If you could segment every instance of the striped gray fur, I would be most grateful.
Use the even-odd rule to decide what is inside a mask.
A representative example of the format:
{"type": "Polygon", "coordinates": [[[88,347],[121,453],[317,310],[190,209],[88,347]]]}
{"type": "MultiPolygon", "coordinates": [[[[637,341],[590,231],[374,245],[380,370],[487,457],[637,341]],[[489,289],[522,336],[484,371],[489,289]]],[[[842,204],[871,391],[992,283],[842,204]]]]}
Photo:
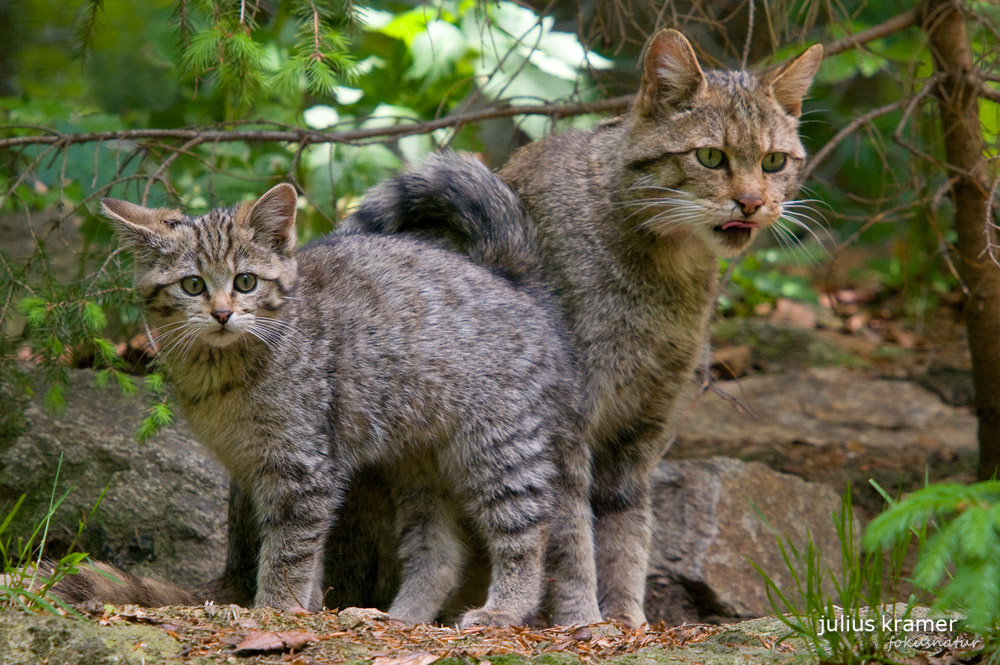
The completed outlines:
{"type": "Polygon", "coordinates": [[[797,133],[802,101],[822,56],[818,45],[781,67],[760,75],[731,71],[702,71],[688,41],[675,30],[663,30],[650,40],[644,61],[641,87],[631,111],[594,129],[556,135],[521,148],[498,174],[522,199],[530,217],[483,217],[487,226],[460,233],[430,217],[417,230],[390,215],[356,218],[352,228],[381,233],[413,232],[439,238],[489,266],[489,257],[503,251],[497,244],[523,242],[527,246],[506,249],[509,256],[527,256],[522,272],[551,289],[585,375],[586,438],[593,455],[592,492],[600,605],[603,615],[637,625],[645,621],[643,604],[651,536],[650,478],[694,386],[694,368],[707,351],[707,328],[717,288],[719,257],[732,257],[748,246],[761,229],[771,227],[779,237],[789,238],[782,223],[804,224],[793,200],[806,154],[797,133]],[[526,227],[518,230],[495,226],[504,219],[526,227]]]}
{"type": "MultiPolygon", "coordinates": [[[[564,599],[560,616],[578,623],[598,620],[589,502],[589,452],[582,439],[580,384],[566,337],[554,314],[525,290],[456,254],[417,240],[358,234],[327,238],[295,250],[296,192],[290,185],[277,185],[255,202],[196,217],[105,198],[103,208],[136,254],[136,289],[151,317],[171,385],[194,433],[228,470],[235,484],[228,565],[253,570],[254,605],[315,610],[323,605],[325,541],[341,507],[346,487],[360,473],[373,468],[388,479],[397,508],[403,581],[389,614],[406,622],[432,621],[459,579],[466,556],[459,521],[470,521],[488,545],[492,575],[485,605],[464,613],[462,624],[518,625],[533,617],[541,601],[545,552],[565,552],[553,572],[564,599]],[[568,463],[578,472],[563,473],[568,463]]],[[[509,191],[506,204],[515,215],[524,213],[509,191]]]]}

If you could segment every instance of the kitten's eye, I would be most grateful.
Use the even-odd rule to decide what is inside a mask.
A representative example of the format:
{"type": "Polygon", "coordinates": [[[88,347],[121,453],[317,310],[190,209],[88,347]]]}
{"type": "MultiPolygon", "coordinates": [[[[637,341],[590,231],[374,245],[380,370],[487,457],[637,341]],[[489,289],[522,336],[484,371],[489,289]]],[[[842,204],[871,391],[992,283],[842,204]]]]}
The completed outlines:
{"type": "Polygon", "coordinates": [[[696,150],[696,156],[699,162],[704,166],[710,169],[715,169],[721,167],[725,162],[725,155],[721,150],[713,148],[701,148],[696,150]]]}
{"type": "Polygon", "coordinates": [[[241,293],[247,293],[253,290],[257,284],[257,279],[256,275],[249,273],[241,273],[236,276],[234,280],[234,288],[241,293]]]}
{"type": "Polygon", "coordinates": [[[192,296],[196,296],[204,292],[206,287],[204,280],[198,276],[189,276],[182,279],[180,282],[182,289],[188,294],[192,296]]]}
{"type": "Polygon", "coordinates": [[[762,161],[762,168],[764,172],[772,173],[780,171],[786,165],[786,154],[781,152],[774,152],[766,155],[762,161]]]}

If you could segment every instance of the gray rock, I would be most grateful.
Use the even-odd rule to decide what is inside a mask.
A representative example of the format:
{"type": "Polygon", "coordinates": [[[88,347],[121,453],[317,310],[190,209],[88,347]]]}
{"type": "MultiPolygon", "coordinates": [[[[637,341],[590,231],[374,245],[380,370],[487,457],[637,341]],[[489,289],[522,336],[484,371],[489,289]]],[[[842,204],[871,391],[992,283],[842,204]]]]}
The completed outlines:
{"type": "Polygon", "coordinates": [[[34,401],[25,412],[27,432],[12,440],[0,441],[0,508],[12,506],[21,494],[28,495],[8,533],[26,533],[46,515],[60,457],[62,462],[55,496],[72,488],[50,525],[47,552],[58,557],[75,534],[80,517],[88,514],[106,486],[108,492],[83,532],[79,548],[97,558],[190,588],[214,578],[221,571],[225,542],[225,510],[228,494],[226,473],[200,448],[180,418],[145,445],[132,439],[143,417],[145,403],[141,397],[125,398],[114,388],[96,388],[90,371],[70,372],[70,385],[66,392],[67,408],[62,415],[51,414],[34,401]]]}
{"type": "Polygon", "coordinates": [[[967,410],[947,406],[936,394],[911,382],[874,378],[843,368],[815,368],[783,374],[753,376],[719,383],[719,388],[748,407],[753,413],[741,413],[731,402],[709,392],[698,401],[677,442],[685,455],[701,448],[717,449],[719,445],[745,442],[842,446],[848,444],[889,451],[937,443],[947,446],[955,452],[975,452],[977,419],[967,410]]]}
{"type": "Polygon", "coordinates": [[[834,571],[840,571],[840,546],[830,514],[840,510],[841,499],[830,487],[773,471],[763,464],[720,457],[709,459],[662,462],[654,477],[654,508],[656,516],[646,607],[649,620],[665,620],[669,625],[706,619],[755,617],[773,614],[763,580],[747,560],[752,560],[785,589],[792,583],[775,538],[775,533],[786,534],[800,551],[805,551],[807,529],[814,544],[834,571]],[[769,528],[751,506],[751,502],[759,507],[774,528],[769,528]]]}

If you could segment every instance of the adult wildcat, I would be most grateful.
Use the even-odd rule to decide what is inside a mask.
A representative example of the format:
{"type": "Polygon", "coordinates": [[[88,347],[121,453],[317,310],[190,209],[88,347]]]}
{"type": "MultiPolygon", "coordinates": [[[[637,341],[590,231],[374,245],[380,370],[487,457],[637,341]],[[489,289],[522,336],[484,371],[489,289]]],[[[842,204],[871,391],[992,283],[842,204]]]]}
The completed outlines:
{"type": "MultiPolygon", "coordinates": [[[[465,613],[461,624],[520,625],[539,609],[546,552],[551,565],[555,616],[563,623],[598,621],[588,489],[588,450],[581,440],[580,385],[565,336],[551,312],[531,293],[454,254],[411,239],[358,235],[326,238],[295,251],[296,191],[279,184],[254,202],[196,217],[105,198],[103,211],[116,224],[136,255],[136,288],[158,332],[168,376],[193,432],[229,470],[251,512],[251,534],[241,533],[236,541],[256,569],[254,605],[315,610],[322,605],[324,543],[355,471],[369,464],[388,471],[401,520],[403,581],[389,614],[408,622],[431,621],[458,581],[465,553],[458,522],[463,512],[487,541],[492,576],[485,606],[465,613]]],[[[479,209],[470,214],[524,215],[515,197],[475,160],[451,157],[465,175],[496,196],[498,209],[479,209]]]]}
{"type": "Polygon", "coordinates": [[[688,41],[676,30],[664,30],[652,37],[645,56],[641,87],[630,111],[591,130],[559,134],[525,146],[498,173],[521,197],[531,217],[485,219],[484,228],[443,228],[437,219],[414,220],[394,213],[353,217],[346,230],[436,234],[488,265],[480,243],[497,237],[526,245],[506,248],[511,254],[528,257],[521,272],[534,272],[552,291],[586,376],[586,438],[593,454],[592,507],[594,511],[600,609],[605,616],[619,618],[634,626],[645,621],[643,603],[651,535],[650,476],[685,404],[695,365],[706,351],[707,326],[718,284],[717,257],[733,256],[749,245],[758,232],[788,214],[806,155],[797,133],[802,101],[819,64],[823,49],[817,45],[777,70],[758,75],[742,71],[703,71],[688,41]]]}

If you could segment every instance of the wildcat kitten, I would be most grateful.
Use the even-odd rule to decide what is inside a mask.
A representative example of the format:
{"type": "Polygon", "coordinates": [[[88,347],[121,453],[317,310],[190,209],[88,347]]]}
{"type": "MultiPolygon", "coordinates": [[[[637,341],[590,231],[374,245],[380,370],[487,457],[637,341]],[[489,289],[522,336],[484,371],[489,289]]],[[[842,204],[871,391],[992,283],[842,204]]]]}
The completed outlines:
{"type": "MultiPolygon", "coordinates": [[[[516,232],[498,227],[496,218],[480,229],[451,229],[440,235],[480,258],[479,243],[494,237],[531,243],[515,252],[532,256],[528,267],[541,264],[541,277],[555,296],[586,376],[586,438],[593,455],[592,506],[594,511],[600,610],[633,626],[645,621],[643,603],[651,535],[650,478],[690,391],[695,365],[706,351],[707,327],[719,280],[716,258],[732,256],[747,247],[760,230],[778,222],[796,189],[806,155],[797,133],[802,101],[823,54],[818,44],[776,71],[758,75],[742,71],[702,71],[688,41],[675,29],[656,33],[646,51],[641,86],[633,106],[624,116],[602,123],[593,130],[562,133],[531,144],[518,151],[498,174],[521,196],[531,217],[505,220],[529,227],[516,232]]],[[[415,230],[411,220],[388,215],[353,220],[350,228],[385,233],[415,230]]],[[[434,235],[434,220],[425,220],[421,235],[434,235]]]]}
{"type": "MultiPolygon", "coordinates": [[[[456,522],[464,511],[487,541],[492,579],[484,607],[466,612],[461,624],[518,625],[535,613],[540,601],[545,550],[569,552],[555,572],[566,615],[587,623],[598,619],[588,492],[588,450],[580,440],[579,383],[559,325],[531,294],[454,254],[414,240],[361,235],[329,237],[295,251],[295,189],[279,184],[255,202],[193,218],[172,210],[152,209],[105,198],[103,207],[137,255],[136,288],[159,333],[168,376],[193,432],[228,469],[257,530],[242,554],[256,566],[255,605],[314,610],[321,606],[324,543],[354,473],[369,464],[388,470],[402,513],[403,581],[389,614],[408,622],[431,621],[457,581],[465,555],[456,522]]],[[[515,198],[483,167],[489,186],[505,191],[514,215],[524,215],[515,198]]]]}

